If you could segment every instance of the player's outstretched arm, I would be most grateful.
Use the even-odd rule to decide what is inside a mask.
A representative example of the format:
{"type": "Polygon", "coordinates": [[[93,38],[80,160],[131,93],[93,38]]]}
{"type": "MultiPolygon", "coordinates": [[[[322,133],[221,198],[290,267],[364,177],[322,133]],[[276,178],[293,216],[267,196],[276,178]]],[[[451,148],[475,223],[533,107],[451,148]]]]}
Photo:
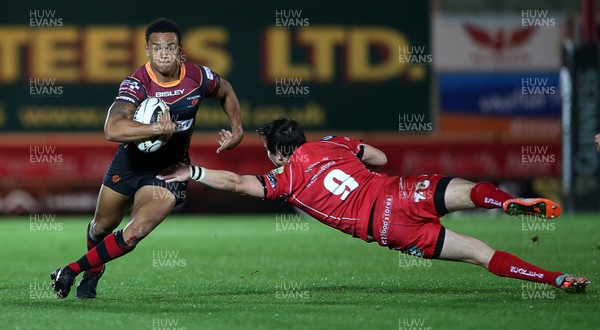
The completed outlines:
{"type": "Polygon", "coordinates": [[[193,179],[214,189],[233,192],[244,195],[260,198],[264,198],[264,190],[259,180],[253,175],[240,175],[233,172],[221,170],[213,170],[195,166],[191,166],[183,163],[170,166],[161,171],[156,177],[169,183],[178,181],[182,182],[193,179]]]}
{"type": "Polygon", "coordinates": [[[232,149],[240,143],[243,137],[243,130],[241,122],[240,107],[237,96],[230,83],[225,78],[221,78],[220,88],[214,97],[219,100],[224,111],[229,119],[231,127],[231,134],[229,138],[221,144],[217,151],[219,153],[224,150],[232,149]]]}
{"type": "Polygon", "coordinates": [[[108,112],[104,128],[105,136],[107,140],[115,142],[131,142],[145,139],[159,135],[163,135],[168,139],[175,130],[176,124],[171,121],[168,108],[159,122],[154,124],[144,124],[134,121],[133,117],[136,110],[136,106],[130,103],[117,101],[113,103],[108,112]]]}
{"type": "Polygon", "coordinates": [[[600,133],[598,134],[596,134],[595,139],[595,144],[598,152],[600,153],[600,133]]]}
{"type": "Polygon", "coordinates": [[[363,153],[361,160],[365,165],[368,168],[373,170],[385,165],[387,162],[387,158],[384,152],[374,147],[367,144],[363,144],[364,148],[363,153]]]}

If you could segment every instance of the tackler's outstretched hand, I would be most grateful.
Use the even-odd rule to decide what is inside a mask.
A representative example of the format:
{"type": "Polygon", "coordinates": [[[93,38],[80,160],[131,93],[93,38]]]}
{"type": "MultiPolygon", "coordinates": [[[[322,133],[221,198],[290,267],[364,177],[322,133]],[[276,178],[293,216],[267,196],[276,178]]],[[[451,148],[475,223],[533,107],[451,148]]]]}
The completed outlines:
{"type": "Polygon", "coordinates": [[[228,150],[233,148],[237,146],[241,142],[243,135],[240,133],[233,133],[230,131],[225,129],[221,129],[221,130],[218,134],[217,140],[220,145],[216,152],[219,153],[224,150],[228,150]]]}
{"type": "Polygon", "coordinates": [[[168,183],[175,182],[183,182],[187,181],[191,178],[190,165],[183,163],[178,163],[169,166],[160,171],[155,177],[161,180],[166,180],[164,181],[168,183]]]}

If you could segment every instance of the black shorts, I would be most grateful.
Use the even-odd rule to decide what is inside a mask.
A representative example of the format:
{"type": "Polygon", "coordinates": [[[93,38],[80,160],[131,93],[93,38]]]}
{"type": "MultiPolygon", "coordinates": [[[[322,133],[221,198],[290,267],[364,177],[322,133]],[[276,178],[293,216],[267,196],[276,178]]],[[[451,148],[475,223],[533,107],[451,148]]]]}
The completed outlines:
{"type": "MultiPolygon", "coordinates": [[[[184,203],[186,199],[187,182],[176,182],[168,183],[155,177],[166,165],[156,169],[136,169],[129,160],[125,156],[117,154],[110,165],[104,177],[103,182],[104,185],[117,192],[132,198],[139,189],[144,186],[162,187],[168,189],[174,196],[176,200],[176,205],[184,203]]],[[[165,190],[158,189],[152,193],[158,198],[164,198],[165,190]]]]}

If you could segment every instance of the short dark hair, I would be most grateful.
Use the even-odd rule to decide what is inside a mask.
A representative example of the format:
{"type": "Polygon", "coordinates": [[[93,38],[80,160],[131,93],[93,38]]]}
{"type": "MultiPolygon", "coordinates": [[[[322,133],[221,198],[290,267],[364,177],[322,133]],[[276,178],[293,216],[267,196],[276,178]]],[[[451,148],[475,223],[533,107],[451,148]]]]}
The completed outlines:
{"type": "Polygon", "coordinates": [[[179,27],[173,22],[165,18],[159,18],[150,23],[147,27],[145,33],[145,38],[146,44],[148,44],[151,33],[166,33],[171,32],[176,34],[179,45],[181,45],[181,33],[179,27]]]}
{"type": "Polygon", "coordinates": [[[281,117],[256,130],[265,141],[267,150],[273,154],[275,154],[279,151],[285,157],[290,156],[294,150],[306,142],[306,138],[302,128],[299,123],[292,119],[281,117]]]}

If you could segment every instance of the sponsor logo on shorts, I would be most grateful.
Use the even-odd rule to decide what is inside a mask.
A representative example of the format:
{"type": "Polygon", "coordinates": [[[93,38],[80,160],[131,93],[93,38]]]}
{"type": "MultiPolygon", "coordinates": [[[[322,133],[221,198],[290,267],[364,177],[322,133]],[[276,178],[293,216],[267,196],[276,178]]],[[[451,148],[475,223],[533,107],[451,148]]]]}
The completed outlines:
{"type": "Polygon", "coordinates": [[[431,196],[425,196],[425,190],[430,187],[430,182],[429,180],[425,180],[423,181],[417,182],[416,186],[415,184],[414,201],[416,203],[420,201],[420,200],[424,200],[431,196]],[[421,190],[423,191],[418,191],[421,190]]]}
{"type": "Polygon", "coordinates": [[[193,119],[188,119],[190,120],[186,120],[178,121],[176,123],[176,127],[175,132],[180,132],[188,130],[192,125],[193,121],[193,119]]]}
{"type": "Polygon", "coordinates": [[[112,182],[115,183],[119,182],[121,179],[122,178],[118,175],[113,175],[112,178],[112,182]]]}
{"type": "Polygon", "coordinates": [[[422,252],[416,245],[414,246],[413,246],[404,252],[407,254],[413,256],[419,257],[423,257],[424,256],[424,252],[422,252]]]}
{"type": "Polygon", "coordinates": [[[380,232],[381,244],[386,245],[387,245],[388,241],[387,235],[388,233],[390,220],[391,218],[391,210],[393,203],[393,196],[389,195],[386,195],[385,206],[385,207],[382,218],[382,226],[380,230],[380,232]]]}

